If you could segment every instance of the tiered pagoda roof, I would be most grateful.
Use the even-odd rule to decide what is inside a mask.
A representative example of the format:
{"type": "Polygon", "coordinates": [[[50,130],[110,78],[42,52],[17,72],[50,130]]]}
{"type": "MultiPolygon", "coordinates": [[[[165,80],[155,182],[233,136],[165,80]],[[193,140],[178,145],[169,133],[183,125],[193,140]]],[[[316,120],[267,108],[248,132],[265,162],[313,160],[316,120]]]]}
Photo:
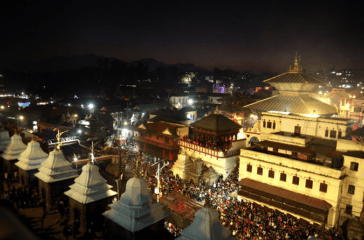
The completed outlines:
{"type": "Polygon", "coordinates": [[[6,160],[10,161],[12,160],[16,160],[19,158],[21,153],[25,150],[27,146],[22,142],[22,137],[19,135],[18,134],[14,134],[11,138],[11,140],[9,144],[6,148],[4,152],[1,156],[6,160]]]}
{"type": "Polygon", "coordinates": [[[332,115],[338,112],[336,108],[323,102],[309,96],[313,89],[319,85],[325,85],[325,83],[302,72],[302,68],[299,64],[298,59],[296,54],[294,66],[288,72],[266,80],[263,82],[270,84],[278,90],[279,94],[245,106],[255,113],[267,112],[271,111],[276,112],[282,112],[300,115],[332,115]]]}
{"type": "Polygon", "coordinates": [[[72,168],[72,164],[65,159],[63,153],[56,149],[51,152],[50,153],[48,158],[42,163],[38,173],[35,174],[36,177],[47,183],[56,182],[69,179],[78,177],[78,175],[74,169],[72,168]]]}
{"type": "Polygon", "coordinates": [[[94,165],[89,162],[89,163],[82,167],[82,172],[80,176],[75,179],[75,183],[70,186],[70,190],[65,193],[66,195],[83,204],[87,204],[96,201],[109,197],[114,196],[118,193],[110,189],[113,187],[105,183],[108,182],[100,175],[98,167],[94,165]]]}
{"type": "Polygon", "coordinates": [[[9,137],[9,132],[3,128],[1,128],[0,131],[0,151],[4,151],[9,144],[11,140],[10,135],[9,137]]]}
{"type": "Polygon", "coordinates": [[[302,115],[309,115],[307,114],[316,115],[331,115],[336,113],[337,109],[333,106],[329,105],[308,95],[300,94],[301,95],[293,94],[279,94],[269,98],[258,101],[245,107],[250,109],[256,113],[273,111],[276,112],[284,112],[297,114],[302,115]]]}
{"type": "Polygon", "coordinates": [[[48,157],[48,154],[47,154],[41,149],[40,144],[36,141],[32,140],[27,146],[27,147],[24,152],[21,153],[17,163],[14,164],[18,166],[18,167],[24,170],[29,170],[38,169],[41,165],[41,163],[45,161],[48,157]]]}
{"type": "Polygon", "coordinates": [[[243,127],[242,126],[230,119],[220,114],[211,114],[191,124],[192,127],[196,128],[200,128],[208,130],[217,131],[215,132],[223,131],[234,130],[238,130],[243,127]]]}
{"type": "MultiPolygon", "coordinates": [[[[158,203],[153,203],[151,194],[148,190],[146,181],[142,178],[140,178],[137,174],[127,182],[126,189],[125,193],[120,197],[120,200],[113,203],[109,205],[111,209],[102,214],[109,219],[131,232],[137,232],[146,228],[157,222],[158,222],[166,218],[170,214],[162,209],[164,206],[158,203]]],[[[138,171],[136,168],[136,174],[138,171]]]]}

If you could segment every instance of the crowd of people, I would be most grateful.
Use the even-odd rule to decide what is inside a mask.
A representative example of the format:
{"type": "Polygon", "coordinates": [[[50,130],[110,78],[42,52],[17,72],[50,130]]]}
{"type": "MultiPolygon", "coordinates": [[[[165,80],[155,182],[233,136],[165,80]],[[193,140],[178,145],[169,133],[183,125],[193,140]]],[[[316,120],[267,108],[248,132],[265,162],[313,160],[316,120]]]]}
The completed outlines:
{"type": "MultiPolygon", "coordinates": [[[[342,239],[341,235],[336,229],[324,230],[317,225],[313,225],[305,221],[288,214],[261,206],[245,199],[239,201],[233,193],[237,190],[237,171],[233,172],[227,179],[223,180],[222,176],[215,182],[211,184],[202,181],[195,183],[181,179],[177,176],[173,176],[172,172],[167,169],[163,169],[163,171],[160,175],[160,192],[162,198],[168,195],[171,191],[175,191],[196,201],[200,202],[204,202],[207,195],[210,195],[211,206],[218,211],[222,225],[228,228],[236,239],[251,240],[290,239],[342,239]]],[[[152,166],[150,163],[144,162],[140,168],[141,175],[145,178],[152,193],[157,186],[157,180],[155,176],[157,169],[157,165],[152,166]]],[[[173,236],[178,237],[182,229],[174,223],[165,222],[165,227],[173,236]]]]}

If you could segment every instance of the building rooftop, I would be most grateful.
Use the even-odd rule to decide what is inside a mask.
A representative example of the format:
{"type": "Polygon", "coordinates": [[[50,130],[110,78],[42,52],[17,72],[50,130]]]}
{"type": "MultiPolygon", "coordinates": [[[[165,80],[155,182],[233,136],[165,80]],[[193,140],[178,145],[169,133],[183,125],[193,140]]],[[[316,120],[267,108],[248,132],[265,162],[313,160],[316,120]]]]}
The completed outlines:
{"type": "Polygon", "coordinates": [[[230,119],[220,114],[211,114],[191,124],[191,126],[195,128],[200,128],[215,131],[240,130],[238,129],[242,128],[242,126],[230,119]]]}
{"type": "Polygon", "coordinates": [[[264,99],[251,104],[245,106],[245,108],[248,108],[257,113],[273,111],[280,112],[284,112],[296,114],[307,115],[332,115],[337,113],[337,109],[332,106],[313,98],[306,94],[299,94],[301,95],[293,94],[279,94],[268,98],[264,99]]]}

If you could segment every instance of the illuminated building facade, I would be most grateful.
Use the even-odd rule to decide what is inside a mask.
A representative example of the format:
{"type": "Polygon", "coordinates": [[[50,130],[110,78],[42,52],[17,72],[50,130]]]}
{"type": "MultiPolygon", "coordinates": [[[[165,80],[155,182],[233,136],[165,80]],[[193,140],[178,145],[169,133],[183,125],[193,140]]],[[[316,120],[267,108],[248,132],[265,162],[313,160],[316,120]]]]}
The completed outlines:
{"type": "Polygon", "coordinates": [[[158,122],[154,123],[141,124],[138,128],[139,134],[140,135],[133,140],[138,141],[139,149],[146,154],[153,157],[166,160],[173,164],[177,159],[179,151],[178,139],[187,136],[189,132],[189,128],[181,124],[176,124],[164,122],[158,122]]]}
{"type": "Polygon", "coordinates": [[[250,199],[261,204],[327,227],[339,226],[348,218],[359,216],[363,207],[362,201],[364,192],[363,181],[358,175],[364,156],[362,152],[363,146],[346,139],[354,124],[354,120],[339,118],[330,118],[337,113],[337,108],[310,97],[307,93],[320,82],[299,72],[297,56],[293,70],[295,70],[264,81],[273,85],[279,91],[279,95],[246,106],[259,115],[260,119],[256,122],[255,126],[247,130],[248,148],[241,150],[239,171],[240,187],[237,196],[250,199]]]}
{"type": "MultiPolygon", "coordinates": [[[[217,173],[225,178],[232,172],[237,163],[240,149],[245,146],[245,138],[239,133],[242,126],[228,118],[220,114],[211,114],[206,117],[191,124],[194,132],[194,136],[188,136],[179,140],[179,145],[182,151],[180,155],[187,154],[187,157],[194,162],[202,160],[204,165],[207,167],[212,167],[215,171],[217,173]]],[[[189,169],[182,169],[179,171],[189,171],[189,169]]],[[[179,158],[181,161],[186,159],[183,157],[179,158]]],[[[178,174],[178,172],[174,172],[174,174],[178,174]]],[[[180,164],[184,166],[187,164],[180,164]]]]}

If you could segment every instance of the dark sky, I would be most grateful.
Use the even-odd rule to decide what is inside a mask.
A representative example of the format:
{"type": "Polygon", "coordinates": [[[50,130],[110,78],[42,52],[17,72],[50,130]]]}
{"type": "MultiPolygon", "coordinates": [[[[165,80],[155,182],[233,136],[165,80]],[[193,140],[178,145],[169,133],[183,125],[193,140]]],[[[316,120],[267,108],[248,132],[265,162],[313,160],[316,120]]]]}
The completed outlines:
{"type": "Polygon", "coordinates": [[[246,0],[232,1],[227,0],[215,1],[189,1],[177,0],[144,2],[119,0],[89,1],[74,0],[70,1],[6,1],[0,3],[0,25],[1,33],[0,62],[13,61],[43,60],[55,55],[66,56],[82,55],[91,53],[105,57],[114,57],[127,61],[137,60],[143,58],[154,58],[167,64],[180,63],[190,63],[211,69],[215,67],[239,70],[286,72],[292,63],[296,52],[301,56],[303,67],[310,71],[314,71],[320,68],[324,70],[335,65],[336,69],[364,67],[363,57],[364,53],[364,23],[361,10],[358,5],[342,1],[293,1],[281,3],[277,1],[250,1],[246,0]]]}

